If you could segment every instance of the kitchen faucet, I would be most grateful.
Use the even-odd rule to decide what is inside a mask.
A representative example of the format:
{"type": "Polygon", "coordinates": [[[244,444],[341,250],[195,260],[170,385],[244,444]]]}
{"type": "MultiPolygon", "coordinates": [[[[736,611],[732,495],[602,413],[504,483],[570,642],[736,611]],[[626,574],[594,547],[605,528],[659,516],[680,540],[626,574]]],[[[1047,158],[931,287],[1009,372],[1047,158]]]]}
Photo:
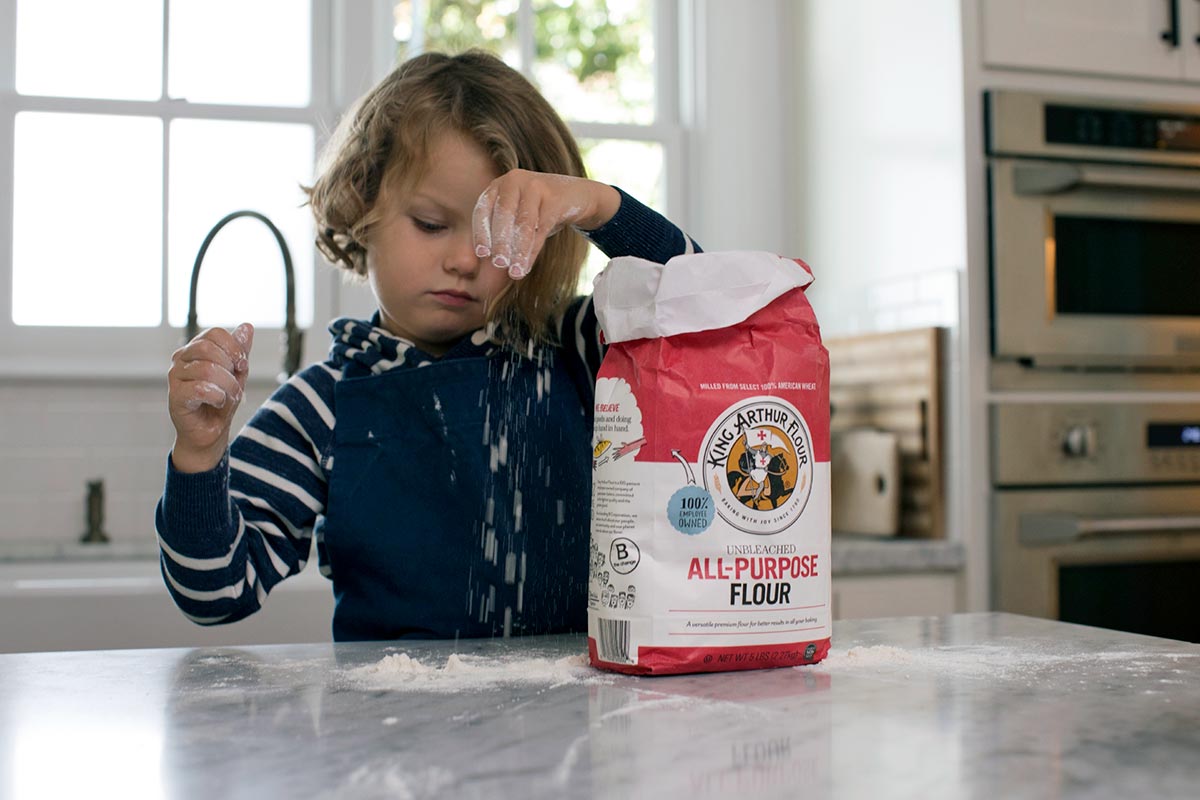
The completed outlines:
{"type": "Polygon", "coordinates": [[[286,314],[284,334],[286,349],[283,367],[284,371],[279,378],[282,383],[299,369],[302,347],[303,332],[296,325],[294,272],[290,252],[280,231],[270,219],[261,213],[250,210],[239,210],[226,215],[209,230],[196,256],[191,275],[190,285],[189,306],[186,328],[186,338],[190,341],[199,331],[197,316],[197,298],[200,267],[207,250],[218,232],[228,223],[240,217],[251,217],[264,223],[272,232],[279,246],[283,259],[286,284],[286,314]]]}

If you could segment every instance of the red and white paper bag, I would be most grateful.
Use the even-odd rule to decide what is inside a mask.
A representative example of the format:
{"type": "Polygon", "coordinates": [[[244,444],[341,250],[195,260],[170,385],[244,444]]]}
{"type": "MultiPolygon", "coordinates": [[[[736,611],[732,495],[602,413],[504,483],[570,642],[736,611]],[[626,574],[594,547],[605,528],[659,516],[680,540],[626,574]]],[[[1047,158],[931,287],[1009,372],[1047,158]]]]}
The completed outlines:
{"type": "Polygon", "coordinates": [[[681,255],[661,265],[630,257],[614,259],[595,281],[594,303],[608,347],[599,373],[595,396],[588,630],[590,658],[596,667],[637,674],[663,674],[789,666],[817,662],[826,656],[831,637],[829,367],[816,318],[803,290],[813,279],[805,264],[760,251],[681,255]]]}

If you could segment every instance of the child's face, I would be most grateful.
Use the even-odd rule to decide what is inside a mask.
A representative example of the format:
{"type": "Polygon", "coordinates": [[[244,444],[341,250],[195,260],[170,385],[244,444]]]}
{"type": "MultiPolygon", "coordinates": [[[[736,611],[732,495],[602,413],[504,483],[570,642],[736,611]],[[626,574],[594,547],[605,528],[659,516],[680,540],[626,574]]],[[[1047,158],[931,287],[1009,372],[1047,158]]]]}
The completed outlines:
{"type": "Polygon", "coordinates": [[[441,133],[429,151],[429,167],[416,187],[391,202],[382,221],[373,228],[368,238],[367,259],[368,277],[381,312],[382,323],[386,330],[410,341],[432,355],[442,356],[460,338],[483,326],[485,305],[511,280],[505,271],[476,256],[471,217],[479,196],[499,174],[490,158],[478,144],[456,132],[441,133]]]}

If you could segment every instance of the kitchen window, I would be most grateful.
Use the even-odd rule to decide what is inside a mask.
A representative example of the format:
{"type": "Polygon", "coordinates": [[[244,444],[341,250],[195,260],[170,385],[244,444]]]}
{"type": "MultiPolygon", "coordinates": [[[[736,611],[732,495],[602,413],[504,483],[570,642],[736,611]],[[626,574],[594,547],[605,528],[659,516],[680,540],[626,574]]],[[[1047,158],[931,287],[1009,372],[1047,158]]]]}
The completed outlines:
{"type": "MultiPolygon", "coordinates": [[[[89,0],[0,0],[5,58],[0,66],[0,148],[5,152],[0,207],[0,335],[0,371],[20,375],[164,375],[170,353],[183,341],[192,263],[207,231],[228,212],[247,207],[267,215],[283,232],[295,263],[298,323],[307,327],[314,319],[314,248],[300,184],[311,180],[320,121],[333,117],[327,82],[329,0],[123,0],[119,8],[89,0]]],[[[268,329],[283,327],[285,284],[281,253],[268,227],[242,219],[222,231],[206,255],[197,301],[201,326],[248,320],[268,329]]],[[[268,352],[273,375],[280,361],[268,352]]]]}
{"type": "MultiPolygon", "coordinates": [[[[0,375],[164,376],[170,353],[183,341],[193,260],[207,231],[232,210],[251,209],[271,217],[286,238],[295,268],[297,317],[301,328],[319,328],[343,309],[339,304],[341,277],[316,259],[302,185],[312,180],[315,154],[343,108],[396,60],[424,50],[487,46],[532,79],[567,119],[581,143],[592,177],[617,184],[662,211],[680,209],[682,193],[678,114],[666,99],[677,97],[675,0],[375,0],[342,4],[329,0],[123,0],[119,11],[93,0],[0,0],[0,183],[0,375]],[[334,81],[363,76],[364,84],[342,93],[334,81]]],[[[260,328],[252,375],[275,375],[283,357],[274,332],[282,328],[285,304],[282,258],[271,231],[253,219],[239,219],[222,229],[204,258],[197,303],[201,327],[251,321],[260,328]]],[[[324,337],[310,336],[306,360],[324,353],[324,337]]],[[[604,261],[597,255],[585,283],[604,261]]]]}

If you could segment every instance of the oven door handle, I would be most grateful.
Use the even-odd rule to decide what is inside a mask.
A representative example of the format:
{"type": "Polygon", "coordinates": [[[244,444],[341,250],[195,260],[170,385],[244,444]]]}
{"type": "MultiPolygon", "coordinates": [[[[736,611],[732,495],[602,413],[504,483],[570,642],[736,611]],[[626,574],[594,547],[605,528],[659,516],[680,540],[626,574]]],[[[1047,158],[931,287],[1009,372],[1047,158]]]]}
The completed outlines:
{"type": "Polygon", "coordinates": [[[1184,531],[1200,531],[1200,516],[1189,515],[1103,518],[1089,518],[1067,513],[1049,512],[1021,514],[1019,524],[1019,539],[1023,545],[1050,545],[1071,543],[1094,536],[1117,534],[1148,534],[1184,531]]]}
{"type": "Polygon", "coordinates": [[[1105,189],[1130,189],[1176,193],[1200,194],[1200,176],[1191,171],[1134,169],[1072,164],[1038,164],[1022,163],[1013,166],[1013,185],[1015,193],[1025,196],[1036,195],[1059,194],[1086,187],[1105,189]]]}

